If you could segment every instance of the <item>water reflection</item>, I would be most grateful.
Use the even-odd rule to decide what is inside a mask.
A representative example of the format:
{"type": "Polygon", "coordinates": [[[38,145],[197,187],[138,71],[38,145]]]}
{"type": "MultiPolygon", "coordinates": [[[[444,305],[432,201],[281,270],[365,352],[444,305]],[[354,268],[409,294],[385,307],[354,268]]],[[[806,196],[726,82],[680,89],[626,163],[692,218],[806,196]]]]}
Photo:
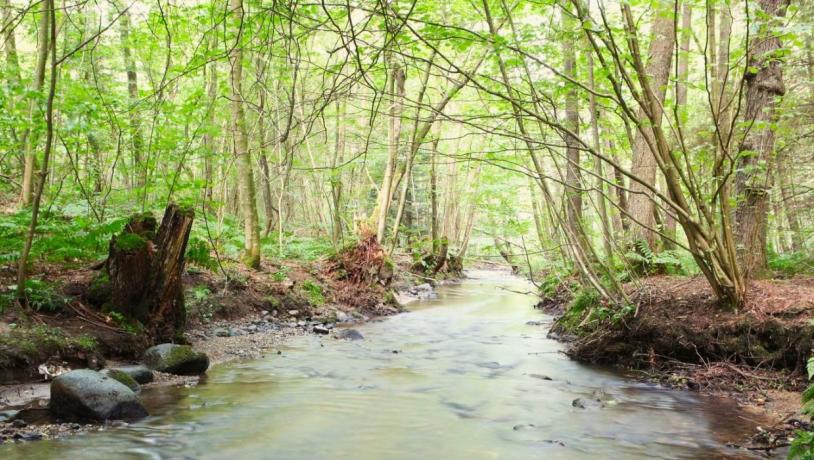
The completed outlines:
{"type": "Polygon", "coordinates": [[[213,368],[206,382],[194,388],[163,389],[152,393],[147,401],[154,416],[137,424],[59,441],[0,447],[1,458],[112,458],[439,459],[708,458],[730,456],[722,441],[737,439],[752,426],[737,422],[734,408],[684,392],[667,391],[623,379],[613,372],[578,365],[561,354],[562,345],[546,338],[546,327],[525,324],[530,320],[541,320],[539,313],[530,308],[535,299],[517,292],[529,289],[515,278],[476,273],[477,278],[441,290],[439,298],[411,306],[412,312],[359,327],[366,340],[349,342],[314,336],[296,338],[277,356],[213,368]]]}

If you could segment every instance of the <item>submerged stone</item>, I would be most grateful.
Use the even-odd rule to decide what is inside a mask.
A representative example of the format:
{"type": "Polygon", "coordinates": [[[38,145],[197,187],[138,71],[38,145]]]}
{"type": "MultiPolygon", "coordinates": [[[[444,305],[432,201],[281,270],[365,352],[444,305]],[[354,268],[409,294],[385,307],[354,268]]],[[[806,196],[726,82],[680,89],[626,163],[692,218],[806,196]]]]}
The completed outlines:
{"type": "Polygon", "coordinates": [[[355,341],[356,340],[363,340],[364,336],[358,331],[354,329],[343,329],[338,331],[336,337],[340,339],[355,341]]]}
{"type": "Polygon", "coordinates": [[[86,369],[80,369],[63,374],[55,378],[51,384],[51,397],[48,408],[57,418],[80,420],[95,420],[99,421],[120,419],[131,420],[142,418],[148,415],[147,411],[139,401],[133,391],[125,385],[114,379],[92,370],[86,369]]]}
{"type": "Polygon", "coordinates": [[[180,375],[194,375],[203,373],[209,368],[209,359],[207,355],[203,353],[195,351],[191,346],[166,343],[149,348],[144,355],[144,363],[151,369],[162,372],[180,375]]]}

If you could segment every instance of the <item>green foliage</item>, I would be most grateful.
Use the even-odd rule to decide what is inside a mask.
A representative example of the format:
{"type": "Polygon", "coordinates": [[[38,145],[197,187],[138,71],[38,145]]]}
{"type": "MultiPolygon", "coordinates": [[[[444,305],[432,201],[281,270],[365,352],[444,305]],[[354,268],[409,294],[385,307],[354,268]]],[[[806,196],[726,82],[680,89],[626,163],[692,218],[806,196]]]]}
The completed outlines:
{"type": "Polygon", "coordinates": [[[599,293],[593,289],[580,289],[575,294],[564,314],[558,321],[561,328],[569,332],[578,334],[586,331],[591,327],[603,322],[610,322],[614,324],[618,323],[631,315],[635,310],[635,306],[628,304],[615,306],[602,303],[599,293]]]}
{"type": "Polygon", "coordinates": [[[272,274],[272,279],[276,282],[283,282],[288,278],[288,274],[291,270],[291,268],[285,265],[281,265],[277,271],[272,274]]]}
{"type": "MultiPolygon", "coordinates": [[[[814,431],[801,431],[797,432],[795,437],[791,444],[788,454],[788,459],[810,460],[814,460],[814,431]]],[[[814,414],[814,382],[804,392],[802,398],[803,408],[801,412],[811,418],[814,414]]],[[[814,376],[814,356],[807,361],[807,371],[810,381],[814,376]]]]}
{"type": "MultiPolygon", "coordinates": [[[[25,285],[24,294],[29,306],[37,311],[44,312],[55,312],[60,310],[66,306],[71,299],[61,294],[52,284],[36,279],[27,279],[25,285]]],[[[5,292],[0,293],[0,313],[15,302],[18,296],[16,290],[16,286],[8,286],[5,292]]]]}
{"type": "Polygon", "coordinates": [[[190,288],[185,291],[185,306],[188,319],[196,319],[202,322],[209,322],[214,316],[220,306],[212,294],[211,290],[205,285],[197,285],[190,288]]]}
{"type": "Polygon", "coordinates": [[[23,362],[31,364],[40,362],[51,356],[67,355],[73,352],[94,353],[98,350],[98,344],[95,338],[87,335],[70,336],[60,328],[43,325],[39,325],[31,328],[15,327],[9,333],[0,335],[0,367],[12,366],[16,363],[23,362]]]}
{"type": "Polygon", "coordinates": [[[310,280],[305,280],[301,285],[301,289],[312,306],[320,306],[324,304],[325,300],[322,287],[314,282],[310,280]]]}
{"type": "Polygon", "coordinates": [[[646,240],[637,240],[633,245],[633,249],[625,254],[625,259],[634,266],[635,270],[641,273],[652,274],[656,273],[676,275],[692,275],[698,272],[697,266],[689,253],[683,250],[665,250],[658,253],[653,252],[646,240]]]}
{"type": "Polygon", "coordinates": [[[144,330],[143,325],[138,321],[128,318],[121,313],[112,309],[108,306],[106,315],[122,330],[134,335],[141,334],[144,330]]]}
{"type": "MultiPolygon", "coordinates": [[[[101,223],[84,215],[76,215],[73,207],[67,206],[62,212],[54,211],[42,214],[37,229],[37,237],[34,241],[31,252],[31,260],[41,259],[50,262],[79,262],[98,259],[105,256],[111,236],[119,232],[126,222],[126,218],[112,218],[101,223]]],[[[13,214],[0,214],[0,262],[15,262],[19,257],[30,220],[30,210],[24,210],[13,214]]]]}
{"type": "Polygon", "coordinates": [[[810,275],[814,274],[814,254],[802,251],[782,254],[770,253],[768,263],[770,269],[779,276],[786,277],[792,277],[796,275],[810,275]]]}
{"type": "Polygon", "coordinates": [[[190,237],[187,245],[185,257],[187,261],[202,268],[213,270],[217,268],[216,260],[212,256],[210,250],[210,245],[206,240],[196,237],[190,237]]]}
{"type": "Polygon", "coordinates": [[[312,237],[302,237],[287,233],[283,235],[282,253],[280,253],[279,241],[277,233],[273,233],[267,238],[263,239],[262,244],[263,253],[268,256],[303,261],[312,261],[324,258],[329,257],[335,253],[334,247],[330,240],[326,238],[312,237]]]}
{"type": "Polygon", "coordinates": [[[123,252],[135,252],[141,250],[146,246],[147,240],[143,237],[134,233],[125,232],[116,237],[115,244],[116,249],[123,252]]]}

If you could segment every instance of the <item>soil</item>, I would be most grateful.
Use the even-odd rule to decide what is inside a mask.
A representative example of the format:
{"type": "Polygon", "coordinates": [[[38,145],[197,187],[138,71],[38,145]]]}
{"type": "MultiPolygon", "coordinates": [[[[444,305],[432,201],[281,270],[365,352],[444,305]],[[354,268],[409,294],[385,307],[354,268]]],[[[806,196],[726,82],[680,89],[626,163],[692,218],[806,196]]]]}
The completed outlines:
{"type": "MultiPolygon", "coordinates": [[[[739,405],[769,421],[753,437],[742,442],[741,447],[765,453],[787,446],[795,430],[809,426],[801,414],[801,392],[808,384],[805,365],[814,345],[814,278],[754,281],[748,293],[746,305],[740,311],[717,305],[707,282],[701,277],[652,276],[627,285],[625,289],[636,310],[631,316],[614,319],[593,319],[586,310],[578,320],[558,321],[551,335],[569,343],[568,355],[580,361],[615,365],[632,371],[641,378],[671,387],[681,388],[734,399],[739,405]]],[[[564,283],[537,305],[546,312],[562,318],[571,301],[571,293],[564,283]]]]}

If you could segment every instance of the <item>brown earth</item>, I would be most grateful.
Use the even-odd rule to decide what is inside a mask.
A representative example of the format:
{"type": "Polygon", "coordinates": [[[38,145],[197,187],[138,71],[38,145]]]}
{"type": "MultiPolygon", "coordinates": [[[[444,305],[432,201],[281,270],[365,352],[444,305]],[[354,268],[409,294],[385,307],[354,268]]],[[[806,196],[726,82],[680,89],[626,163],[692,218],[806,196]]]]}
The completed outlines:
{"type": "MultiPolygon", "coordinates": [[[[558,321],[552,335],[569,342],[568,355],[580,361],[615,365],[634,370],[642,378],[669,386],[733,398],[743,407],[770,420],[753,438],[743,441],[744,448],[765,452],[787,445],[795,430],[809,425],[800,413],[800,393],[808,384],[805,365],[814,345],[814,278],[754,281],[749,290],[746,305],[738,310],[722,307],[717,304],[707,282],[701,277],[652,276],[627,285],[625,289],[636,309],[632,315],[616,319],[593,319],[586,310],[578,320],[558,321]]],[[[571,293],[565,284],[556,289],[553,295],[542,300],[538,306],[548,313],[563,316],[571,300],[571,293]]]]}

